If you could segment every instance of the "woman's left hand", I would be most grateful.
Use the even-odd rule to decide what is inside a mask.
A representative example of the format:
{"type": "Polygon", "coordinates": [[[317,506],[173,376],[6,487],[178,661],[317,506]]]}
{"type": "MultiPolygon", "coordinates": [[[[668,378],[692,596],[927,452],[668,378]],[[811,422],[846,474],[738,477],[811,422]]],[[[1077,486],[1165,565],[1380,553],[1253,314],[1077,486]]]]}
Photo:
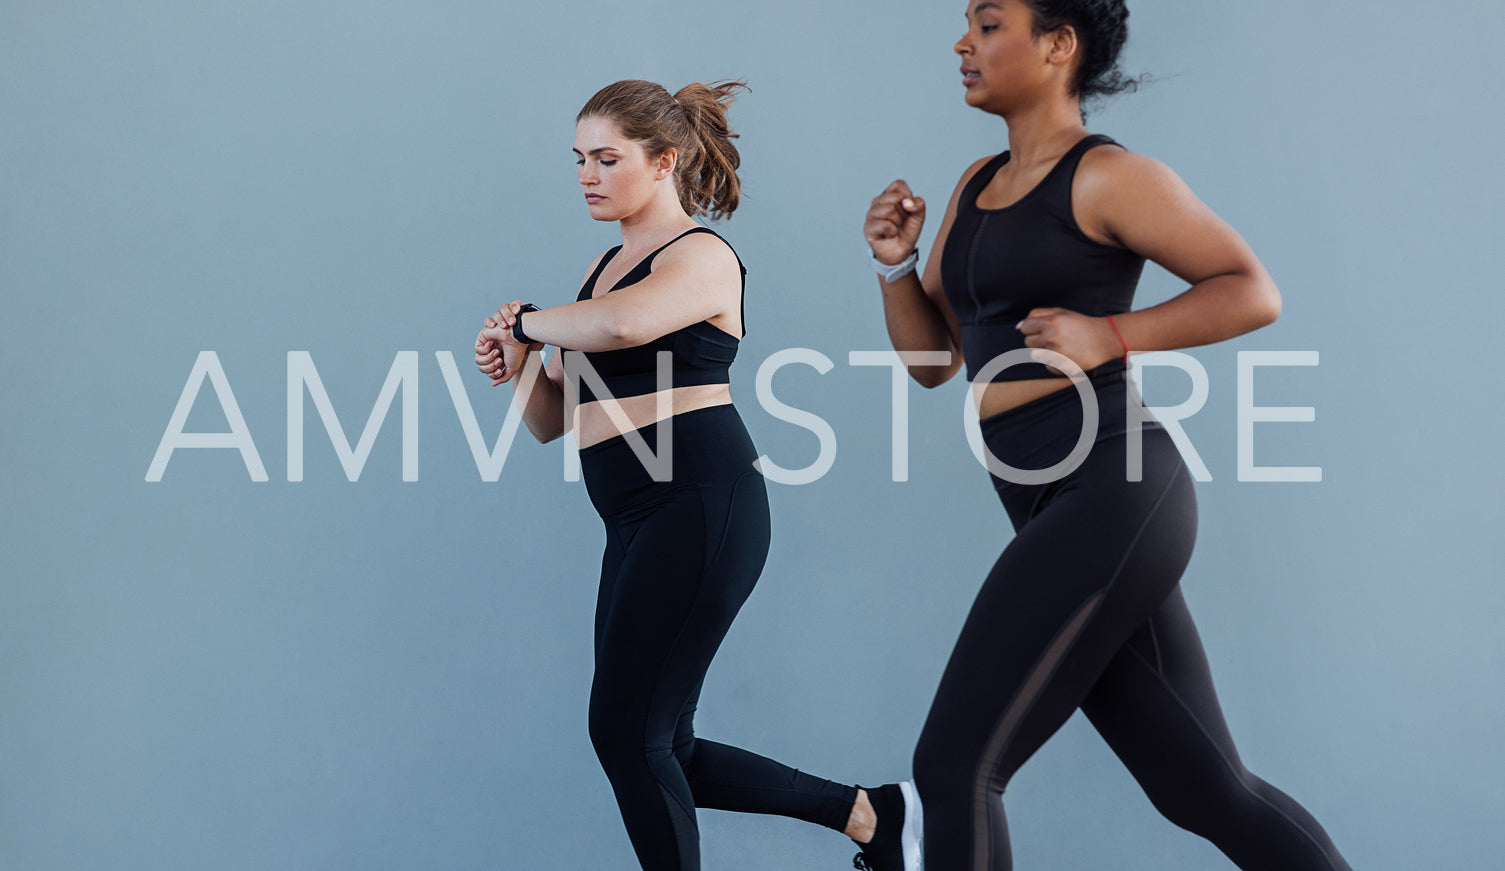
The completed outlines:
{"type": "MultiPolygon", "coordinates": [[[[1063,308],[1035,308],[1017,326],[1026,338],[1026,347],[1053,351],[1069,358],[1084,370],[1089,370],[1125,353],[1123,347],[1107,318],[1086,316],[1063,308]]],[[[1049,364],[1037,353],[1030,356],[1037,362],[1049,364]]],[[[1053,367],[1048,367],[1059,374],[1067,374],[1053,367]]]]}
{"type": "Polygon", "coordinates": [[[522,303],[515,301],[503,306],[484,320],[482,329],[478,335],[476,349],[477,364],[482,373],[490,377],[494,386],[507,382],[520,372],[531,346],[517,342],[511,331],[522,303]]]}

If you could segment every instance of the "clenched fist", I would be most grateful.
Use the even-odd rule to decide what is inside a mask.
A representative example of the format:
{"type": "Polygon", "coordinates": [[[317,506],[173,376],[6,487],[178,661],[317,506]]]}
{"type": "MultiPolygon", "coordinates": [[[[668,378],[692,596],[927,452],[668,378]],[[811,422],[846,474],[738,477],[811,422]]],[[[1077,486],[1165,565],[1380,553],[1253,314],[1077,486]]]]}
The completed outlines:
{"type": "Polygon", "coordinates": [[[922,198],[914,196],[906,182],[897,179],[873,200],[864,224],[864,234],[873,253],[881,263],[893,265],[903,261],[917,246],[925,215],[925,204],[922,198]]]}

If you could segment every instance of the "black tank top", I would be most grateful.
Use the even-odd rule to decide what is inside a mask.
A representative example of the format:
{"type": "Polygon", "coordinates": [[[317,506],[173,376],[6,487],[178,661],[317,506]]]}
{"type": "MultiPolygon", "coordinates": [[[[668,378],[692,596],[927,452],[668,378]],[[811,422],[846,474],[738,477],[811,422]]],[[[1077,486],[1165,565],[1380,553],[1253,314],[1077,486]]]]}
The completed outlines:
{"type": "MultiPolygon", "coordinates": [[[[945,295],[958,318],[968,379],[973,381],[980,370],[999,355],[1025,346],[1025,336],[1014,326],[1036,307],[1061,307],[1095,318],[1129,311],[1145,259],[1126,249],[1100,244],[1086,236],[1075,221],[1071,205],[1072,180],[1083,155],[1094,146],[1117,143],[1105,135],[1088,135],[1070,149],[1038,185],[1017,202],[999,210],[978,208],[976,198],[1011,156],[1007,151],[993,158],[970,179],[958,199],[956,214],[943,250],[941,272],[945,295]]],[[[1028,362],[1007,367],[990,380],[1003,381],[1059,377],[1040,363],[1028,362]]],[[[1117,358],[1098,369],[1123,368],[1123,362],[1117,358]]]]}
{"type": "MultiPolygon", "coordinates": [[[[672,352],[672,387],[729,383],[729,368],[736,355],[740,340],[705,320],[662,336],[642,345],[600,352],[584,352],[584,357],[599,375],[614,399],[652,393],[658,391],[657,354],[661,351],[672,352]]],[[[674,238],[639,262],[607,292],[615,291],[636,284],[650,275],[653,262],[657,255],[685,236],[696,233],[708,233],[721,237],[708,227],[695,227],[674,238]]],[[[579,291],[577,302],[592,298],[597,281],[607,265],[621,249],[620,244],[606,252],[593,273],[579,291]]],[[[597,399],[587,382],[581,378],[579,402],[583,404],[597,399]]],[[[743,279],[744,301],[746,269],[737,258],[743,279]]]]}

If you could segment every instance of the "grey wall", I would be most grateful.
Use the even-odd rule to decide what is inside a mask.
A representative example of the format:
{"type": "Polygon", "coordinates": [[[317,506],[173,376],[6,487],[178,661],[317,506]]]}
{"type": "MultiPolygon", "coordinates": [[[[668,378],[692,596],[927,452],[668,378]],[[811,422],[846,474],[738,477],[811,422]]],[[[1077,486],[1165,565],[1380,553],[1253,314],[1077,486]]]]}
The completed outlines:
{"type": "MultiPolygon", "coordinates": [[[[467,362],[478,319],[506,299],[563,302],[615,230],[587,220],[572,171],[573,112],[599,86],[619,78],[746,77],[754,90],[736,106],[748,200],[725,230],[749,265],[748,337],[734,377],[759,447],[787,468],[814,460],[816,437],[760,409],[752,387],[759,363],[783,347],[818,349],[837,364],[827,375],[793,365],[773,381],[781,400],[827,419],[839,439],[835,466],[815,484],[773,488],[775,544],[767,572],[706,680],[700,730],[834,778],[872,783],[900,777],[969,596],[1010,533],[960,427],[961,386],[912,393],[910,481],[889,480],[888,372],[848,366],[848,352],[887,347],[859,230],[867,200],[897,175],[939,204],[969,161],[1004,147],[1002,124],[963,105],[951,50],[964,8],[899,2],[629,3],[94,2],[9,0],[0,9],[0,397],[0,520],[0,865],[8,869],[557,869],[630,867],[631,852],[584,732],[594,575],[601,532],[580,485],[563,481],[561,448],[519,438],[497,483],[481,481],[434,352],[453,352],[488,441],[502,427],[508,389],[492,391],[467,362]],[[304,481],[287,481],[287,352],[308,351],[353,443],[399,350],[418,352],[419,481],[403,483],[398,402],[353,484],[307,400],[304,481]],[[271,480],[254,484],[234,450],[178,450],[158,484],[145,474],[200,350],[215,350],[271,480]]],[[[1136,3],[1127,65],[1161,81],[1096,113],[1091,125],[1167,162],[1254,244],[1286,294],[1283,320],[1260,333],[1194,354],[1208,371],[1212,396],[1186,427],[1214,479],[1199,486],[1203,532],[1186,583],[1245,762],[1313,809],[1360,869],[1489,869],[1505,851],[1502,732],[1500,383],[1494,361],[1502,333],[1498,83],[1505,15],[1496,3],[1372,4],[1358,16],[1335,4],[1181,2],[1136,3]],[[1320,484],[1237,481],[1237,351],[1317,350],[1320,367],[1260,370],[1257,403],[1316,407],[1315,423],[1259,425],[1258,462],[1324,468],[1320,484]]],[[[1076,719],[1018,776],[1008,799],[1019,867],[1222,868],[1226,860],[1159,819],[1091,730],[1076,719]]],[[[842,867],[852,850],[841,837],[787,820],[702,813],[706,868],[842,867]]],[[[186,429],[224,432],[226,419],[206,384],[186,429]]],[[[1189,382],[1163,368],[1149,372],[1151,401],[1178,403],[1189,382]]],[[[1152,270],[1140,300],[1152,304],[1180,288],[1152,270]]]]}

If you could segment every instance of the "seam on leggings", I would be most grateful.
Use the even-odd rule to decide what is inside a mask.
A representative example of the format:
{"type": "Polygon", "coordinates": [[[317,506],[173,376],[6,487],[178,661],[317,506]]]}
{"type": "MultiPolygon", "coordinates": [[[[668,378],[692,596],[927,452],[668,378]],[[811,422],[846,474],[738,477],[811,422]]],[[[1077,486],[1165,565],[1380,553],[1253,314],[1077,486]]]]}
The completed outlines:
{"type": "Polygon", "coordinates": [[[1032,709],[1043,689],[1056,672],[1085,625],[1119,580],[1124,566],[1136,548],[1145,530],[1158,513],[1179,475],[1172,473],[1129,542],[1106,584],[1077,611],[1037,659],[1024,683],[1005,707],[991,735],[978,768],[974,792],[974,847],[973,864],[976,871],[986,871],[992,847],[987,819],[993,805],[988,796],[988,784],[1002,757],[1012,742],[1019,724],[1032,709]],[[1076,628],[1059,652],[1054,649],[1074,624],[1076,628]],[[1054,663],[1047,657],[1057,656],[1054,663]],[[1026,698],[1026,690],[1032,694],[1026,698]]]}
{"type": "MultiPolygon", "coordinates": [[[[679,820],[672,811],[668,813],[671,831],[675,841],[680,860],[698,853],[698,826],[692,809],[686,816],[685,827],[681,825],[679,820]],[[687,826],[688,832],[684,831],[687,826]]],[[[677,801],[673,800],[672,794],[660,782],[656,784],[665,798],[666,811],[671,801],[677,806],[684,807],[677,801]]]]}
{"type": "Polygon", "coordinates": [[[1077,610],[1047,646],[1004,711],[985,749],[983,759],[991,761],[979,766],[974,792],[974,867],[979,871],[986,871],[991,849],[990,830],[987,824],[992,802],[988,794],[990,778],[1019,725],[1033,707],[1040,694],[1054,676],[1069,651],[1106,596],[1106,589],[1095,594],[1077,610]]]}
{"type": "Polygon", "coordinates": [[[1130,653],[1149,668],[1157,681],[1186,714],[1245,791],[1285,819],[1308,839],[1328,863],[1330,867],[1337,868],[1323,844],[1301,824],[1277,805],[1253,789],[1239,773],[1248,770],[1241,764],[1236,764],[1228,757],[1197,715],[1159,670],[1153,667],[1141,653],[1130,648],[1130,653]]]}
{"type": "MultiPolygon", "coordinates": [[[[746,472],[739,476],[732,482],[727,499],[727,508],[719,534],[714,544],[707,540],[707,556],[702,567],[702,572],[708,572],[720,557],[733,524],[733,516],[736,510],[738,493],[741,486],[746,479],[757,474],[756,472],[746,472]]],[[[704,490],[701,490],[702,516],[707,516],[704,490]]]]}
{"type": "Polygon", "coordinates": [[[1155,662],[1154,669],[1158,676],[1164,667],[1164,661],[1160,646],[1154,618],[1152,617],[1148,622],[1148,627],[1155,656],[1155,662]]]}
{"type": "MultiPolygon", "coordinates": [[[[706,573],[703,568],[699,576],[695,594],[690,604],[686,617],[671,643],[654,679],[653,688],[648,705],[649,717],[658,707],[657,703],[664,686],[664,672],[681,647],[682,642],[695,614],[699,609],[706,587],[706,573]]],[[[684,812],[691,819],[695,818],[693,802],[688,809],[666,787],[656,772],[650,771],[661,792],[684,812]]],[[[642,723],[643,751],[646,757],[648,749],[646,742],[647,722],[642,723]]],[[[703,493],[696,492],[701,504],[701,520],[704,527],[705,511],[703,501],[703,493]]],[[[673,824],[673,818],[671,813],[671,828],[673,824]]]]}

